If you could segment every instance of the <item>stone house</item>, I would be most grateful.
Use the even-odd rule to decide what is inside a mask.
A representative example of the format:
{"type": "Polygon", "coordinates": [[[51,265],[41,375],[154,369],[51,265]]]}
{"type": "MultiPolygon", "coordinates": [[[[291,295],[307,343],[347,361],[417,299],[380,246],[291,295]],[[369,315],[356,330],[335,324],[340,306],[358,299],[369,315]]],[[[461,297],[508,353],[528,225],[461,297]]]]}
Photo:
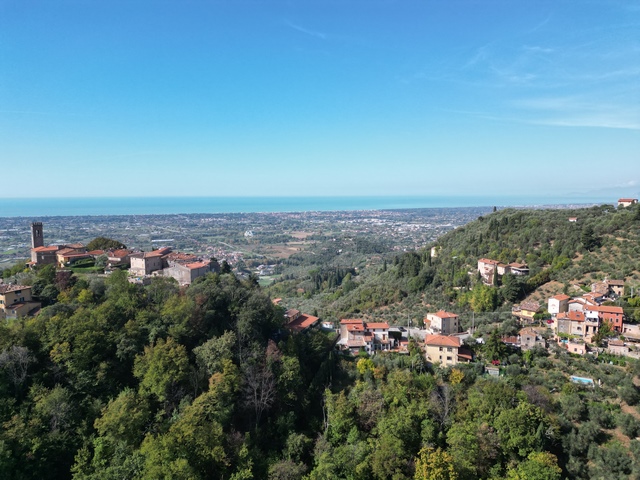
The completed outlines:
{"type": "Polygon", "coordinates": [[[614,340],[609,340],[607,349],[608,353],[616,355],[627,355],[629,352],[629,347],[625,345],[625,343],[621,340],[616,339],[614,340]]]}
{"type": "Polygon", "coordinates": [[[520,340],[520,346],[523,351],[528,350],[537,346],[544,348],[546,348],[546,343],[544,339],[535,329],[531,328],[524,328],[519,332],[520,340]]]}

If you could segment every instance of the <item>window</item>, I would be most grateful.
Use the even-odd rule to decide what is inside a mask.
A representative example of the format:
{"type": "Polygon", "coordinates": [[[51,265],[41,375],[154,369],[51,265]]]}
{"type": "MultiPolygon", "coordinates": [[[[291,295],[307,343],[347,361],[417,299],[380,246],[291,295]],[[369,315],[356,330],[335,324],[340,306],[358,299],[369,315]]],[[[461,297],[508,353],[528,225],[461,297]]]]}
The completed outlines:
{"type": "Polygon", "coordinates": [[[447,356],[447,361],[452,361],[452,357],[451,356],[447,356]]]}
{"type": "Polygon", "coordinates": [[[443,351],[443,347],[439,347],[439,351],[442,352],[443,351]]]}
{"type": "Polygon", "coordinates": [[[451,347],[447,347],[447,352],[452,352],[452,348],[451,347]]]}

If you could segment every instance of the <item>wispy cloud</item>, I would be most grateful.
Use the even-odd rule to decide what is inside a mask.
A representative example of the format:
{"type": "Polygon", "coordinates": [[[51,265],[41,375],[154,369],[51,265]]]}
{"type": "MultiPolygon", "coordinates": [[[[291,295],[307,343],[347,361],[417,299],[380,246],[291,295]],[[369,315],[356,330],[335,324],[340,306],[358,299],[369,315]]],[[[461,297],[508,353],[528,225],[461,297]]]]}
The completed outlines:
{"type": "Polygon", "coordinates": [[[288,20],[285,20],[285,24],[289,27],[297,31],[305,34],[310,36],[325,40],[327,39],[327,35],[325,33],[313,30],[299,25],[292,22],[288,20]]]}
{"type": "Polygon", "coordinates": [[[640,115],[636,109],[630,106],[613,103],[597,102],[585,97],[577,96],[567,96],[563,97],[545,97],[516,100],[512,105],[524,116],[523,122],[534,124],[567,127],[590,127],[640,130],[640,115]]]}

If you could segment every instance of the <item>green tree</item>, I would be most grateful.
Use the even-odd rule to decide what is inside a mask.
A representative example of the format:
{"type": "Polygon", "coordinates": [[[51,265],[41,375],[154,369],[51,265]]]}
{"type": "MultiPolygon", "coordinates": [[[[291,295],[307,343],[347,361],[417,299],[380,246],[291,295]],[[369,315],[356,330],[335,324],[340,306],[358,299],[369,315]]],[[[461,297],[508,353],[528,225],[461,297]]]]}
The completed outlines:
{"type": "Polygon", "coordinates": [[[188,370],[188,359],[185,347],[169,337],[166,341],[162,339],[158,340],[155,344],[145,347],[143,355],[138,355],[135,360],[133,373],[140,381],[140,392],[146,395],[151,394],[156,396],[162,403],[168,400],[176,401],[181,394],[180,389],[187,380],[188,370]]]}
{"type": "Polygon", "coordinates": [[[416,460],[416,464],[414,480],[457,480],[458,476],[453,464],[453,458],[445,451],[440,448],[436,449],[425,447],[420,451],[416,460]]]}
{"type": "Polygon", "coordinates": [[[120,241],[101,236],[96,238],[92,240],[85,246],[88,251],[99,250],[105,250],[126,249],[126,246],[120,241]]]}
{"type": "Polygon", "coordinates": [[[521,462],[515,467],[510,468],[507,472],[507,480],[560,480],[562,471],[557,462],[557,458],[552,454],[548,452],[532,452],[525,461],[521,462]]]}

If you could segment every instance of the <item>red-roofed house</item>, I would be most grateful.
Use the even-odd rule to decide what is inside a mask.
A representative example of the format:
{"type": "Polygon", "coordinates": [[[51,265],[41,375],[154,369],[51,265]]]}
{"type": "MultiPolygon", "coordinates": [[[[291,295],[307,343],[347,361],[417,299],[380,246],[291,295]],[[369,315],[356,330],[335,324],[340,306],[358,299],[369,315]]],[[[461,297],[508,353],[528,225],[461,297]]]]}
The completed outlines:
{"type": "Polygon", "coordinates": [[[389,325],[385,322],[366,322],[361,319],[343,319],[340,323],[340,339],[338,344],[354,353],[358,352],[362,347],[369,353],[374,353],[377,351],[385,351],[390,350],[393,342],[389,337],[389,325]]]}
{"type": "Polygon", "coordinates": [[[463,348],[459,337],[455,336],[435,335],[426,335],[425,340],[426,356],[426,360],[433,364],[438,363],[445,367],[455,365],[459,363],[471,361],[471,352],[463,348]]]}
{"type": "Polygon", "coordinates": [[[130,256],[133,252],[127,249],[118,249],[107,252],[107,256],[109,265],[113,267],[122,265],[126,266],[130,266],[130,256]]]}
{"type": "Polygon", "coordinates": [[[583,312],[573,311],[563,312],[556,316],[557,333],[563,333],[569,335],[574,335],[582,337],[585,335],[585,315],[583,312]]]}
{"type": "Polygon", "coordinates": [[[447,335],[458,333],[459,329],[459,315],[441,310],[435,313],[427,313],[427,319],[430,323],[430,328],[433,333],[447,335]]]}
{"type": "Polygon", "coordinates": [[[319,318],[311,315],[301,313],[294,319],[287,323],[286,327],[292,331],[298,333],[303,332],[314,326],[319,322],[319,318]]]}
{"type": "Polygon", "coordinates": [[[623,329],[624,312],[622,307],[610,306],[594,306],[586,305],[585,310],[592,312],[597,312],[600,322],[607,322],[614,331],[622,333],[623,329]]]}
{"type": "Polygon", "coordinates": [[[634,205],[638,203],[638,199],[636,198],[620,198],[618,201],[618,207],[623,207],[625,208],[634,205]]]}

